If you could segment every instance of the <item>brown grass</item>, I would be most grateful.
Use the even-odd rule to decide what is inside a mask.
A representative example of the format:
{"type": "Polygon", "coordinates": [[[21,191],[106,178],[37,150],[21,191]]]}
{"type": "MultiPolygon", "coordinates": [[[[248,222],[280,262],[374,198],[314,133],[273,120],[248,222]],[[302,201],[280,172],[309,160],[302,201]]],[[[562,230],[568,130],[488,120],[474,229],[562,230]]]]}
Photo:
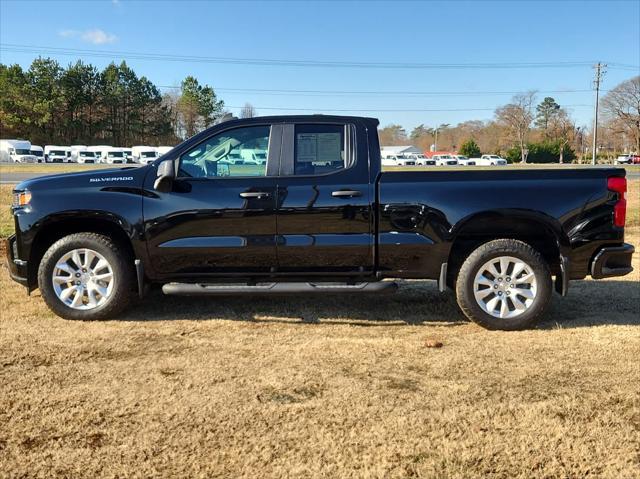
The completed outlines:
{"type": "Polygon", "coordinates": [[[32,164],[21,164],[10,163],[6,164],[0,164],[0,179],[4,173],[40,173],[43,175],[82,171],[86,171],[94,169],[116,168],[128,166],[136,166],[138,165],[98,164],[83,164],[71,163],[49,164],[36,163],[32,164]]]}
{"type": "MultiPolygon", "coordinates": [[[[117,321],[88,323],[64,321],[48,311],[37,293],[30,297],[8,278],[5,264],[0,270],[0,476],[7,477],[344,477],[495,477],[514,478],[589,477],[636,478],[640,467],[640,260],[635,256],[635,273],[621,279],[573,282],[569,298],[554,298],[547,319],[538,330],[515,333],[485,331],[461,318],[451,294],[440,295],[432,282],[407,282],[394,297],[248,298],[212,300],[164,297],[156,291],[117,321]]],[[[628,241],[640,245],[640,227],[628,230],[628,241]]]]}

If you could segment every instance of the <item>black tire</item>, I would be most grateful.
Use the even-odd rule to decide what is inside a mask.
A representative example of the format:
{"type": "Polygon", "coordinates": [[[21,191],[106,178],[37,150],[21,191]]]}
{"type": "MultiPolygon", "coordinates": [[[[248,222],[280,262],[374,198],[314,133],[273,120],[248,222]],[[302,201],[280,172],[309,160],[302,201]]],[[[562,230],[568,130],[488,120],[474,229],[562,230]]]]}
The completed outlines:
{"type": "Polygon", "coordinates": [[[39,265],[38,274],[38,282],[42,297],[49,308],[57,315],[63,318],[73,320],[101,320],[111,318],[123,311],[129,305],[132,295],[132,289],[134,285],[134,271],[128,254],[115,242],[106,236],[94,233],[76,233],[62,238],[53,244],[45,253],[39,265]],[[55,293],[52,281],[52,277],[56,263],[66,253],[78,248],[89,248],[101,254],[108,262],[113,272],[113,279],[114,283],[112,292],[104,303],[92,309],[84,310],[78,310],[66,305],[55,293]]]}
{"type": "Polygon", "coordinates": [[[456,283],[456,293],[458,304],[464,314],[470,319],[486,329],[495,330],[521,330],[533,327],[548,307],[552,291],[552,282],[549,268],[542,255],[528,244],[519,240],[507,239],[497,239],[483,244],[473,251],[469,257],[464,261],[458,275],[456,283]],[[502,256],[509,256],[517,258],[528,264],[533,271],[537,284],[537,293],[530,306],[521,314],[512,318],[498,318],[484,311],[477,302],[474,295],[474,282],[476,275],[481,267],[490,260],[502,256]]]}

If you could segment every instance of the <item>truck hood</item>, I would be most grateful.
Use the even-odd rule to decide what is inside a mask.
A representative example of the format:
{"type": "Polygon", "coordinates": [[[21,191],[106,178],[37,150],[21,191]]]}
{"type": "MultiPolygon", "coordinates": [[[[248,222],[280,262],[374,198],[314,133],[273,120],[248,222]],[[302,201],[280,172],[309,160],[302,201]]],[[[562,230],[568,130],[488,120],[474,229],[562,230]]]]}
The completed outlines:
{"type": "Polygon", "coordinates": [[[153,166],[144,166],[142,167],[126,167],[120,168],[91,170],[84,172],[65,173],[61,174],[43,176],[23,181],[14,188],[17,190],[25,190],[35,191],[52,190],[74,188],[82,188],[94,186],[98,188],[109,186],[141,188],[146,175],[153,166]]]}

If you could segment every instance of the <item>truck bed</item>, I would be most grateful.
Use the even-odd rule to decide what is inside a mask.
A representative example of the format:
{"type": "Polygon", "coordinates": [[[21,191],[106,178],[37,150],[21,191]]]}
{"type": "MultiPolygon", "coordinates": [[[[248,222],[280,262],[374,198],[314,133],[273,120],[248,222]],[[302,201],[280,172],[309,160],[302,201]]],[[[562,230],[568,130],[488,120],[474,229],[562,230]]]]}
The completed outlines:
{"type": "Polygon", "coordinates": [[[589,261],[598,249],[607,244],[619,244],[623,242],[623,230],[611,227],[613,196],[607,189],[607,177],[625,177],[625,170],[621,168],[545,169],[499,169],[494,167],[482,170],[470,169],[420,171],[382,172],[377,183],[379,250],[378,258],[380,271],[412,277],[436,277],[449,254],[452,242],[461,235],[469,238],[502,234],[527,232],[556,240],[561,255],[565,256],[572,267],[570,273],[572,279],[582,278],[588,274],[589,261]]]}

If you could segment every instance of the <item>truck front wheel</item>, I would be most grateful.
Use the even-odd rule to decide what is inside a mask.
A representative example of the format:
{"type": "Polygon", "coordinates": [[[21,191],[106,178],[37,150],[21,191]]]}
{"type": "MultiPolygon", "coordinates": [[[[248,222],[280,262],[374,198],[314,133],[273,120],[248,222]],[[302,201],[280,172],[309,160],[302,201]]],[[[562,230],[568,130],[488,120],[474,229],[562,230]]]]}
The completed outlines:
{"type": "Polygon", "coordinates": [[[488,329],[497,330],[520,330],[532,327],[547,308],[551,296],[552,288],[551,274],[548,266],[541,254],[525,242],[511,239],[500,239],[485,243],[472,252],[464,262],[457,277],[456,288],[457,301],[461,309],[469,319],[488,329]]]}
{"type": "Polygon", "coordinates": [[[127,261],[128,255],[114,242],[106,236],[94,233],[77,233],[64,237],[56,242],[47,250],[40,263],[38,273],[38,283],[43,299],[54,313],[66,319],[81,320],[94,320],[105,319],[115,316],[127,306],[131,297],[133,274],[131,263],[127,261]]]}

